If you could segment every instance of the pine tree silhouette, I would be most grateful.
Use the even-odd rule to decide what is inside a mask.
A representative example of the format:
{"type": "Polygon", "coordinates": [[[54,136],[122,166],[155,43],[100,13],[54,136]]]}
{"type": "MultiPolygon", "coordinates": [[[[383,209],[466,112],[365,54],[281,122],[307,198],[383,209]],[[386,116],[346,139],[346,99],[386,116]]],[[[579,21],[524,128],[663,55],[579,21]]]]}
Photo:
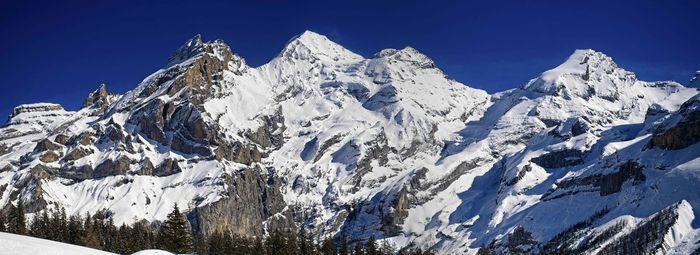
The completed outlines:
{"type": "Polygon", "coordinates": [[[347,237],[345,234],[342,234],[341,237],[341,242],[338,255],[350,255],[350,252],[347,237]]]}
{"type": "Polygon", "coordinates": [[[24,208],[23,204],[20,199],[16,207],[10,203],[8,215],[8,223],[7,230],[11,233],[24,235],[27,234],[26,223],[24,212],[24,208]]]}
{"type": "Polygon", "coordinates": [[[192,239],[190,235],[190,232],[187,227],[188,222],[181,213],[176,203],[172,212],[168,214],[166,220],[161,227],[158,237],[160,247],[171,252],[178,253],[187,253],[192,252],[193,248],[192,239]]]}

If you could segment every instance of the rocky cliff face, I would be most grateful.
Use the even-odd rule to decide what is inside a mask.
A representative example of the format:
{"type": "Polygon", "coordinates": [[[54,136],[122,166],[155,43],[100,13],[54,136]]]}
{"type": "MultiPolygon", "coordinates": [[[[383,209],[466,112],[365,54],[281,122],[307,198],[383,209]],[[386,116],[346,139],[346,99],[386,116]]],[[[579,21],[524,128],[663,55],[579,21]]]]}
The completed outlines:
{"type": "Polygon", "coordinates": [[[122,95],[109,94],[105,85],[90,93],[79,111],[70,112],[55,104],[18,105],[0,134],[0,205],[24,202],[31,213],[51,208],[65,208],[71,215],[108,209],[116,223],[163,220],[175,203],[186,210],[194,231],[206,234],[228,230],[243,235],[260,235],[274,229],[304,228],[319,236],[347,234],[354,243],[373,236],[404,246],[428,247],[445,254],[492,252],[506,254],[563,251],[585,253],[630,251],[622,243],[635,243],[646,251],[661,251],[680,254],[696,248],[700,232],[692,225],[694,208],[700,208],[700,199],[693,190],[698,178],[697,91],[674,82],[645,82],[615,64],[610,56],[591,50],[576,50],[563,64],[541,74],[519,88],[490,95],[447,78],[434,61],[414,48],[386,49],[367,59],[318,34],[307,31],[289,41],[275,58],[260,67],[251,67],[221,40],[206,42],[196,35],[173,53],[165,66],[122,95]]]}

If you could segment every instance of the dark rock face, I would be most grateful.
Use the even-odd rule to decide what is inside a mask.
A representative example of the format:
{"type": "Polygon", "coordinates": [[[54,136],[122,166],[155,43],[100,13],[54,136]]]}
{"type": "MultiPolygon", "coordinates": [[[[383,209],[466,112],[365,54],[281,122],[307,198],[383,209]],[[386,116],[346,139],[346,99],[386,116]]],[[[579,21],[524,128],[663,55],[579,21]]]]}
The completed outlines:
{"type": "Polygon", "coordinates": [[[132,115],[132,116],[128,121],[136,126],[140,127],[140,131],[150,139],[154,140],[160,143],[165,143],[165,134],[162,128],[165,126],[165,117],[170,115],[166,108],[166,103],[158,99],[152,101],[132,115]]]}
{"type": "Polygon", "coordinates": [[[386,236],[393,236],[397,235],[401,233],[401,228],[399,225],[403,224],[406,217],[408,217],[409,201],[407,187],[403,187],[394,198],[392,209],[388,214],[383,215],[382,220],[382,226],[381,230],[385,233],[386,236]]]}
{"type": "MultiPolygon", "coordinates": [[[[126,121],[139,127],[141,132],[151,139],[182,153],[199,155],[205,158],[224,159],[245,164],[259,162],[264,155],[260,148],[252,144],[245,144],[239,141],[228,141],[217,126],[206,122],[202,116],[204,110],[203,103],[214,95],[221,83],[223,71],[227,70],[238,74],[245,72],[246,68],[243,60],[232,53],[228,47],[223,42],[219,41],[204,44],[198,35],[179,49],[170,59],[168,66],[172,68],[162,74],[144,88],[139,97],[144,98],[151,96],[158,90],[174,99],[170,101],[165,101],[159,98],[153,99],[144,107],[140,108],[126,121]],[[192,58],[184,67],[183,61],[192,58]],[[183,66],[173,66],[178,64],[183,66]]],[[[283,124],[284,120],[281,114],[261,117],[264,124],[260,129],[243,135],[264,147],[271,146],[278,148],[282,143],[283,124]]]]}
{"type": "Polygon", "coordinates": [[[572,136],[577,136],[586,133],[590,128],[590,124],[588,124],[585,120],[581,119],[578,119],[573,125],[571,130],[572,136]]]}
{"type": "Polygon", "coordinates": [[[332,137],[323,142],[323,143],[317,150],[314,158],[313,161],[316,162],[326,153],[327,149],[334,145],[338,143],[344,138],[344,134],[337,134],[332,137]]]}
{"type": "Polygon", "coordinates": [[[246,134],[246,137],[264,148],[268,148],[279,149],[284,143],[284,139],[283,134],[286,129],[284,122],[285,120],[282,114],[281,108],[278,108],[275,113],[276,114],[263,116],[259,119],[264,123],[255,132],[246,134]]]}
{"type": "Polygon", "coordinates": [[[40,161],[47,163],[58,161],[58,160],[60,156],[55,152],[51,151],[46,151],[48,152],[44,152],[40,157],[40,161]]]}
{"type": "Polygon", "coordinates": [[[539,243],[534,240],[531,233],[525,230],[522,226],[518,226],[512,233],[508,235],[508,241],[506,245],[508,251],[512,254],[528,254],[533,252],[533,248],[539,243]]]}
{"type": "MultiPolygon", "coordinates": [[[[628,161],[618,167],[618,172],[607,174],[596,174],[584,177],[567,179],[557,183],[557,190],[564,190],[581,186],[585,186],[589,185],[597,188],[601,196],[605,196],[619,192],[624,182],[629,181],[633,181],[634,184],[645,181],[647,177],[642,173],[643,166],[634,161],[628,161]]],[[[542,200],[549,200],[554,199],[575,193],[577,191],[571,192],[566,192],[552,196],[553,190],[551,190],[543,195],[542,200]]]]}
{"type": "Polygon", "coordinates": [[[260,162],[263,156],[262,153],[257,150],[257,148],[251,145],[246,145],[237,141],[233,143],[226,142],[215,149],[215,159],[220,160],[224,159],[244,164],[250,164],[254,162],[260,162]]]}
{"type": "Polygon", "coordinates": [[[398,92],[395,87],[391,85],[387,85],[377,92],[365,102],[362,106],[369,110],[375,111],[387,106],[391,105],[399,101],[397,97],[398,92]]]}
{"type": "Polygon", "coordinates": [[[82,106],[84,108],[92,108],[96,110],[90,115],[95,116],[105,112],[109,106],[111,102],[110,101],[109,95],[105,84],[101,84],[99,88],[93,92],[88,95],[84,102],[82,106]]]}
{"type": "Polygon", "coordinates": [[[646,176],[642,173],[643,167],[636,162],[632,161],[628,161],[620,166],[618,172],[601,176],[600,184],[600,195],[603,196],[619,192],[623,183],[628,180],[632,180],[636,182],[641,182],[646,180],[646,176]]]}
{"type": "Polygon", "coordinates": [[[60,171],[60,176],[64,178],[70,179],[78,181],[84,180],[92,178],[94,169],[90,165],[72,166],[68,165],[63,167],[60,171]]]}
{"type": "Polygon", "coordinates": [[[622,237],[617,239],[604,247],[598,254],[651,254],[660,249],[664,250],[668,248],[663,246],[664,236],[679,218],[678,205],[674,205],[661,211],[648,221],[622,237]]]}
{"type": "Polygon", "coordinates": [[[152,175],[154,167],[152,162],[148,159],[146,159],[141,163],[139,175],[140,174],[143,175],[152,175]]]}
{"type": "MultiPolygon", "coordinates": [[[[372,171],[371,161],[377,160],[378,165],[381,166],[388,164],[388,156],[391,152],[396,150],[389,146],[386,137],[385,133],[381,132],[374,140],[365,143],[364,145],[367,149],[365,151],[365,155],[355,163],[350,165],[349,168],[353,168],[354,166],[355,173],[352,180],[355,189],[359,189],[363,176],[372,171]]],[[[351,142],[351,147],[355,142],[351,142]]]]}
{"type": "Polygon", "coordinates": [[[57,169],[45,166],[41,164],[37,164],[39,165],[34,166],[30,171],[32,175],[33,176],[40,179],[48,179],[52,178],[58,173],[57,169]]]}
{"type": "MultiPolygon", "coordinates": [[[[23,186],[32,187],[23,193],[22,192],[22,197],[29,195],[30,197],[26,200],[25,207],[26,212],[36,212],[45,208],[48,204],[43,197],[43,189],[41,180],[46,179],[50,179],[55,177],[58,171],[57,169],[49,167],[40,164],[33,167],[30,171],[30,175],[26,178],[19,181],[23,182],[23,186]]],[[[14,200],[15,198],[19,197],[19,192],[15,191],[9,197],[14,200]]]]}
{"type": "Polygon", "coordinates": [[[54,142],[59,144],[64,145],[68,142],[69,138],[69,137],[63,134],[59,134],[55,137],[54,142]]]}
{"type": "Polygon", "coordinates": [[[14,108],[10,118],[14,117],[22,113],[35,112],[57,111],[60,111],[64,109],[61,105],[53,104],[34,104],[32,105],[24,105],[18,106],[14,108]]]}
{"type": "Polygon", "coordinates": [[[696,111],[689,114],[684,120],[673,127],[659,134],[654,135],[649,143],[649,147],[654,147],[669,150],[676,150],[685,148],[700,141],[700,111],[696,111]]]}
{"type": "Polygon", "coordinates": [[[51,150],[57,150],[61,149],[61,146],[55,143],[54,143],[48,139],[44,139],[37,143],[37,144],[34,150],[34,152],[41,152],[51,150]]]}
{"type": "Polygon", "coordinates": [[[292,222],[292,217],[283,211],[285,204],[279,189],[280,181],[274,177],[263,174],[257,168],[249,168],[228,177],[225,181],[228,185],[225,197],[218,201],[202,207],[197,207],[187,215],[195,232],[207,234],[218,232],[229,231],[234,234],[238,234],[246,236],[259,236],[263,234],[264,228],[263,221],[275,222],[274,226],[284,229],[296,230],[296,225],[292,222]]]}
{"type": "Polygon", "coordinates": [[[523,166],[522,169],[519,169],[517,174],[518,175],[513,178],[509,180],[504,182],[504,185],[510,186],[514,185],[523,178],[527,173],[528,172],[532,171],[532,168],[530,164],[527,165],[523,166]]]}
{"type": "Polygon", "coordinates": [[[63,159],[66,161],[73,161],[84,157],[93,153],[92,149],[80,146],[79,146],[69,151],[63,159]]]}
{"type": "MultiPolygon", "coordinates": [[[[559,233],[547,242],[543,244],[541,250],[540,249],[541,254],[581,254],[588,249],[596,247],[601,241],[605,241],[605,239],[601,239],[602,235],[598,235],[595,239],[578,247],[575,247],[577,239],[581,237],[581,231],[592,226],[594,222],[598,220],[609,212],[609,208],[604,208],[596,212],[585,220],[578,222],[567,229],[559,233]]],[[[617,227],[613,226],[603,232],[606,232],[612,229],[616,229],[617,227]]],[[[609,236],[604,238],[609,238],[609,236]]],[[[621,229],[616,230],[620,231],[621,229]]]]}
{"type": "Polygon", "coordinates": [[[119,175],[125,174],[129,171],[130,167],[130,159],[125,156],[121,156],[115,160],[108,159],[103,162],[96,167],[93,174],[93,178],[100,178],[108,176],[119,175]]]}
{"type": "MultiPolygon", "coordinates": [[[[168,158],[165,160],[155,168],[153,168],[151,174],[155,176],[166,176],[181,172],[182,170],[179,165],[175,160],[168,158]]],[[[152,163],[150,167],[152,168],[152,163]]],[[[148,169],[144,169],[144,171],[146,170],[148,169]]],[[[150,163],[150,161],[147,162],[150,163]]]]}
{"type": "Polygon", "coordinates": [[[7,146],[3,144],[0,144],[0,156],[4,155],[12,151],[12,147],[14,146],[7,146]]]}
{"type": "Polygon", "coordinates": [[[545,168],[558,168],[577,165],[583,163],[583,159],[584,153],[578,150],[571,149],[567,150],[563,150],[548,153],[532,159],[530,161],[534,163],[545,168]]]}

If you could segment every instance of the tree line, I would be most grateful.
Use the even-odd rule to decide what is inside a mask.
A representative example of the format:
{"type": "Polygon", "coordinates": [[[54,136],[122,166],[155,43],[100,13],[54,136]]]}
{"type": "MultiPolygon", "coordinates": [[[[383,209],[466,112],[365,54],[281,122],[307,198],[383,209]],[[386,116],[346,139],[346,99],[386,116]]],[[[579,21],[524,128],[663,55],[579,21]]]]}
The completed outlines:
{"type": "Polygon", "coordinates": [[[109,211],[98,211],[91,215],[79,216],[74,215],[68,216],[63,208],[59,210],[45,210],[34,215],[31,221],[26,220],[22,202],[15,206],[10,202],[8,206],[0,215],[0,231],[30,236],[93,248],[121,254],[128,254],[147,249],[161,249],[176,253],[191,253],[203,255],[235,255],[239,254],[266,255],[389,255],[397,254],[406,255],[433,255],[434,253],[420,249],[396,248],[386,241],[380,242],[373,237],[365,242],[358,242],[354,245],[350,244],[346,236],[342,235],[338,238],[327,237],[321,240],[314,239],[311,234],[304,230],[296,231],[274,231],[263,237],[250,237],[231,233],[227,231],[206,236],[192,234],[188,226],[188,222],[177,206],[167,216],[166,220],[157,226],[144,221],[140,221],[130,224],[115,225],[109,211]]]}

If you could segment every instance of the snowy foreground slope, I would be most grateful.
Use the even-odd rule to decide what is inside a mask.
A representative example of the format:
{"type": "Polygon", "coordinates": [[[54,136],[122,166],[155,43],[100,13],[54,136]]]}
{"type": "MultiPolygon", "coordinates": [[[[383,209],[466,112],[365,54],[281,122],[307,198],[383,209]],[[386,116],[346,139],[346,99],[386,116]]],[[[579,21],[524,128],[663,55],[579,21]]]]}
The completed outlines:
{"type": "Polygon", "coordinates": [[[85,247],[73,245],[37,238],[30,237],[26,236],[0,232],[0,254],[7,255],[115,255],[111,253],[85,247]]]}
{"type": "Polygon", "coordinates": [[[79,111],[66,111],[59,105],[44,103],[18,106],[0,131],[0,205],[24,203],[30,214],[48,209],[63,208],[71,214],[101,211],[119,224],[141,220],[162,221],[175,203],[186,209],[194,231],[205,234],[226,230],[245,235],[260,235],[275,229],[304,228],[319,236],[347,234],[354,242],[374,236],[402,246],[429,248],[444,254],[476,253],[479,248],[503,254],[564,252],[588,254],[687,253],[700,249],[700,220],[695,219],[700,203],[696,186],[700,181],[700,101],[697,90],[672,81],[646,82],[616,65],[610,57],[592,50],[577,50],[560,65],[511,90],[490,94],[447,78],[430,58],[410,47],[384,50],[367,59],[315,33],[307,31],[289,41],[275,58],[260,67],[250,67],[222,41],[204,42],[199,35],[189,40],[172,55],[164,68],[145,78],[138,86],[122,95],[111,95],[103,85],[90,94],[79,111]]]}
{"type": "MultiPolygon", "coordinates": [[[[0,254],[5,255],[117,255],[112,253],[85,247],[43,239],[26,236],[0,232],[0,254]]],[[[145,250],[137,252],[131,255],[172,255],[172,253],[160,250],[145,250]]]]}

